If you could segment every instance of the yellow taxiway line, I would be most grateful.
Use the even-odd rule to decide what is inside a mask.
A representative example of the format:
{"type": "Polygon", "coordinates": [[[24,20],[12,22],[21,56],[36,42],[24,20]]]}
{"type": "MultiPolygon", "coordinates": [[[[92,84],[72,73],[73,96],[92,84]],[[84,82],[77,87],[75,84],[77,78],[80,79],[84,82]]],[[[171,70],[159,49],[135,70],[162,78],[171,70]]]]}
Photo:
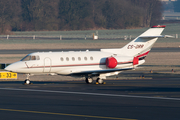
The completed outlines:
{"type": "Polygon", "coordinates": [[[55,115],[71,116],[76,117],[84,117],[93,118],[108,119],[124,120],[136,120],[138,119],[134,119],[122,118],[110,117],[98,116],[84,115],[77,114],[73,114],[59,113],[49,112],[35,111],[22,110],[10,109],[6,109],[0,108],[1,111],[6,111],[15,112],[30,113],[42,114],[55,115]]]}

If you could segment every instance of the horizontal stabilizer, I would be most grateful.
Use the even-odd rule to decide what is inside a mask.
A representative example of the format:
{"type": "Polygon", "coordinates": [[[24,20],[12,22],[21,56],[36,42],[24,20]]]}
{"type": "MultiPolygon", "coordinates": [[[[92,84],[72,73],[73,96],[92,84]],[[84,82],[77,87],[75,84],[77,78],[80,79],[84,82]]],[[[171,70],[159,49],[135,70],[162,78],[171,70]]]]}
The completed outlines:
{"type": "Polygon", "coordinates": [[[138,38],[174,38],[174,36],[166,35],[159,35],[155,36],[141,36],[138,38]]]}

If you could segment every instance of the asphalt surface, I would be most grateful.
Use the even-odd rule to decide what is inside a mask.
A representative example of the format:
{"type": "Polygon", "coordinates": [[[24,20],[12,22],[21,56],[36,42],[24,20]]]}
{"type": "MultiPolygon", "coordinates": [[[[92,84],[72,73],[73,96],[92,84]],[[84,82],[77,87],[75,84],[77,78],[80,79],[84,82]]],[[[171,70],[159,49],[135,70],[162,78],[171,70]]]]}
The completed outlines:
{"type": "MultiPolygon", "coordinates": [[[[105,84],[101,85],[91,84],[87,84],[83,81],[49,81],[45,82],[31,81],[34,83],[31,85],[23,85],[21,81],[0,81],[0,115],[2,120],[25,120],[69,120],[93,120],[108,119],[131,120],[180,120],[180,113],[179,115],[180,108],[180,75],[176,74],[143,73],[145,76],[145,78],[129,79],[107,80],[105,84]]],[[[123,76],[136,77],[142,74],[142,73],[132,73],[131,75],[127,74],[122,74],[123,76]]]]}
{"type": "MultiPolygon", "coordinates": [[[[18,50],[18,49],[16,50],[0,50],[0,54],[27,54],[35,52],[46,52],[53,51],[51,52],[55,51],[53,52],[58,51],[84,51],[88,49],[50,49],[51,50],[44,49],[38,50],[40,49],[29,49],[21,50],[23,49],[18,50]]],[[[176,47],[174,48],[152,48],[151,52],[180,52],[180,47],[176,47]]],[[[101,49],[89,49],[91,51],[98,51],[101,49]]]]}

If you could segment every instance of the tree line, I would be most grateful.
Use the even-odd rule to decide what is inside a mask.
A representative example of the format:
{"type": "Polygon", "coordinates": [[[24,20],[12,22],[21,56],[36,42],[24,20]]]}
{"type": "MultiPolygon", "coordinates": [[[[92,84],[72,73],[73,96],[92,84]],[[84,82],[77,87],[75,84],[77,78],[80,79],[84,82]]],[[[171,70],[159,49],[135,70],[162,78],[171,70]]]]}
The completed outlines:
{"type": "Polygon", "coordinates": [[[28,31],[51,30],[77,30],[100,29],[122,29],[138,27],[148,27],[152,25],[156,24],[161,17],[162,9],[162,3],[158,0],[0,0],[0,33],[5,33],[9,31],[28,31]]]}

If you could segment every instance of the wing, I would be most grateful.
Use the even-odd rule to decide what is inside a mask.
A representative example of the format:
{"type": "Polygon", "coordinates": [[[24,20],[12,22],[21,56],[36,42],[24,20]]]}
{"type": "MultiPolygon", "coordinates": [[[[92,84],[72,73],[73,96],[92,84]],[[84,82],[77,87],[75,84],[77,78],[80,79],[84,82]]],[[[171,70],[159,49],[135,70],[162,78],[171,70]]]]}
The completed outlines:
{"type": "Polygon", "coordinates": [[[101,70],[97,70],[85,71],[75,72],[70,74],[70,75],[75,76],[82,76],[89,75],[89,74],[93,76],[94,76],[105,73],[118,72],[122,71],[131,70],[135,68],[123,68],[121,69],[111,69],[101,70]]]}

